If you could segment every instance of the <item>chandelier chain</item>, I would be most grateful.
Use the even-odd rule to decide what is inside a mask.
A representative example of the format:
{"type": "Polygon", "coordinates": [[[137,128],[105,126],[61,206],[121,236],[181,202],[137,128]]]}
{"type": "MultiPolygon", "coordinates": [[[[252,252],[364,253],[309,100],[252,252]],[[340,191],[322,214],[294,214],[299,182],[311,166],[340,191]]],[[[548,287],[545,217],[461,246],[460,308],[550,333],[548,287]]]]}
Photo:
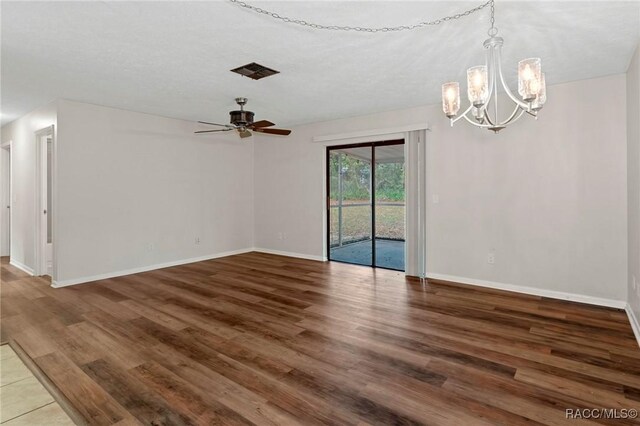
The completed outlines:
{"type": "Polygon", "coordinates": [[[494,0],[489,0],[481,4],[474,8],[452,15],[446,16],[430,21],[426,21],[408,25],[403,25],[391,27],[368,27],[352,26],[324,25],[288,17],[260,8],[239,0],[228,0],[233,3],[239,6],[284,22],[295,24],[321,30],[344,31],[352,31],[373,33],[384,32],[393,32],[418,29],[428,26],[435,26],[452,20],[456,20],[470,15],[481,10],[490,5],[491,5],[491,16],[492,30],[494,20],[493,16],[494,6],[493,7],[494,0]]]}
{"type": "Polygon", "coordinates": [[[494,0],[489,0],[490,6],[490,22],[491,26],[489,30],[488,29],[488,34],[491,38],[497,35],[498,30],[495,26],[495,5],[494,0]]]}

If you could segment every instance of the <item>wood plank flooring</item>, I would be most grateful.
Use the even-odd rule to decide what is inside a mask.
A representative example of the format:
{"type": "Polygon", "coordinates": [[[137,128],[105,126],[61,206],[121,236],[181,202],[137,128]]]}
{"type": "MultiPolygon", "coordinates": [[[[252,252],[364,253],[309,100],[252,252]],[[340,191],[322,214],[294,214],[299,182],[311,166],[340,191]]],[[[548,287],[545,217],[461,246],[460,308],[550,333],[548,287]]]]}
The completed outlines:
{"type": "Polygon", "coordinates": [[[1,339],[17,342],[91,425],[127,424],[180,425],[194,424],[409,425],[521,425],[638,424],[636,419],[601,420],[566,420],[566,408],[617,408],[640,409],[640,351],[624,311],[459,285],[431,282],[424,285],[397,272],[333,263],[323,263],[257,253],[250,253],[53,290],[45,279],[28,277],[3,259],[1,266],[1,339]]]}

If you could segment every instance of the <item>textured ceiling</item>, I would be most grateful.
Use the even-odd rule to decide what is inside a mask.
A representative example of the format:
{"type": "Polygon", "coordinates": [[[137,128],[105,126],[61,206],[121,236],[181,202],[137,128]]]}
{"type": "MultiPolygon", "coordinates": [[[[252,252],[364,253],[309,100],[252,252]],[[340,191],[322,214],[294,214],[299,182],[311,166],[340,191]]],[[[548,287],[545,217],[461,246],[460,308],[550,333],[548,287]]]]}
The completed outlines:
{"type": "MultiPolygon", "coordinates": [[[[464,78],[467,67],[483,62],[482,42],[486,37],[489,9],[442,25],[407,32],[371,34],[320,31],[279,22],[226,1],[203,2],[1,2],[2,69],[2,120],[3,124],[58,97],[184,119],[228,121],[227,112],[235,107],[233,97],[249,97],[249,109],[256,112],[256,119],[270,119],[282,127],[439,102],[441,82],[464,78]],[[230,69],[254,61],[281,71],[278,75],[256,81],[231,73],[230,69]]],[[[625,72],[639,37],[640,2],[496,1],[496,24],[505,40],[503,66],[513,82],[518,59],[541,56],[548,85],[625,72]]],[[[313,1],[291,2],[255,2],[255,4],[286,15],[320,23],[362,26],[391,26],[417,22],[463,11],[477,5],[482,1],[414,2],[313,1]]]]}

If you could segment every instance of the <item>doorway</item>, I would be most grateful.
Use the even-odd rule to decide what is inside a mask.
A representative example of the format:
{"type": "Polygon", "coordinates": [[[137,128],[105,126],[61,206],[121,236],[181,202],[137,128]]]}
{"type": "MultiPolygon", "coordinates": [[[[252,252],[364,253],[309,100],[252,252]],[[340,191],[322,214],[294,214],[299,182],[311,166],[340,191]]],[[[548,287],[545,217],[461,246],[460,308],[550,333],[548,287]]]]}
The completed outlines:
{"type": "Polygon", "coordinates": [[[54,128],[51,126],[36,132],[37,171],[36,188],[36,203],[37,207],[36,224],[36,275],[40,276],[44,275],[53,276],[53,224],[52,215],[53,196],[52,192],[53,186],[53,172],[54,164],[53,160],[54,144],[54,128]]]}
{"type": "Polygon", "coordinates": [[[327,243],[329,260],[402,271],[405,271],[405,171],[404,140],[387,141],[327,147],[327,243]]]}
{"type": "Polygon", "coordinates": [[[11,143],[3,144],[0,150],[0,160],[1,182],[2,188],[0,189],[2,196],[0,209],[2,209],[1,215],[0,233],[1,237],[0,246],[0,256],[5,257],[10,256],[11,244],[11,143]]]}

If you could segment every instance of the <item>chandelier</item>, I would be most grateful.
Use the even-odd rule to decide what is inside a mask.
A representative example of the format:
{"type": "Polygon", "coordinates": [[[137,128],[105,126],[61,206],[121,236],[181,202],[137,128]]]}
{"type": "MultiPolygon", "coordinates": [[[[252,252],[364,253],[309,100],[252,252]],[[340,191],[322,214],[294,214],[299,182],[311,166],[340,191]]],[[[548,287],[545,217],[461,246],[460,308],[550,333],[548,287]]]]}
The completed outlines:
{"type": "Polygon", "coordinates": [[[495,26],[495,9],[494,0],[488,0],[473,8],[440,18],[409,24],[387,27],[370,27],[324,24],[286,16],[255,6],[240,0],[228,0],[233,4],[284,23],[296,25],[317,30],[370,33],[374,34],[418,30],[426,27],[435,26],[464,18],[490,6],[490,20],[491,26],[488,31],[489,38],[483,43],[486,50],[486,64],[469,68],[467,72],[467,93],[470,103],[467,109],[460,115],[460,87],[458,82],[445,83],[442,87],[442,103],[444,112],[452,124],[463,118],[474,126],[498,132],[519,119],[526,113],[537,118],[538,113],[546,101],[545,77],[541,70],[541,62],[539,58],[531,58],[520,61],[518,67],[518,93],[522,99],[515,96],[506,84],[501,66],[501,50],[504,40],[497,36],[498,30],[495,26]],[[498,98],[499,85],[515,105],[512,113],[501,121],[499,117],[498,98]]]}
{"type": "Polygon", "coordinates": [[[451,125],[463,118],[472,125],[490,130],[496,133],[518,120],[526,113],[537,118],[538,113],[546,101],[546,94],[545,75],[541,71],[541,58],[530,58],[520,61],[518,65],[518,90],[519,98],[514,95],[505,81],[501,65],[501,50],[504,39],[497,36],[498,30],[495,26],[495,12],[494,1],[491,0],[491,26],[488,31],[489,38],[483,44],[486,51],[486,64],[472,67],[467,70],[467,94],[469,101],[469,105],[463,113],[458,115],[460,108],[460,87],[458,82],[449,82],[442,85],[442,104],[444,113],[450,120],[451,125]],[[501,121],[499,117],[498,100],[498,90],[500,86],[514,105],[513,111],[501,121]]]}

